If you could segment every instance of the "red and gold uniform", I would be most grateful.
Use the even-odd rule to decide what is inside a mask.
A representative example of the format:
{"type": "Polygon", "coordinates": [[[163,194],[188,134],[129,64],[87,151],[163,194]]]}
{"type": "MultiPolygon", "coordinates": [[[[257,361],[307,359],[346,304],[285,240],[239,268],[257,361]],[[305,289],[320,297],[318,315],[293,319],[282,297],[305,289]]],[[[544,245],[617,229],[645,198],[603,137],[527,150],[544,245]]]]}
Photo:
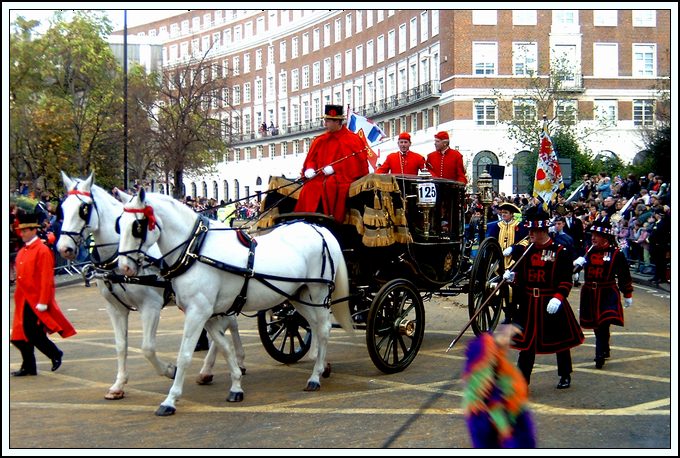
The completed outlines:
{"type": "Polygon", "coordinates": [[[358,135],[350,131],[343,125],[341,129],[335,132],[327,132],[317,137],[312,143],[302,168],[303,172],[308,169],[318,170],[337,161],[332,166],[335,172],[331,176],[320,173],[304,183],[295,209],[296,212],[320,212],[332,216],[339,222],[343,222],[345,218],[347,197],[351,183],[357,179],[368,174],[368,165],[365,149],[366,145],[358,135]]]}
{"type": "Polygon", "coordinates": [[[396,174],[406,174],[417,175],[418,171],[425,168],[425,159],[422,155],[409,150],[404,154],[400,152],[395,152],[388,155],[385,161],[375,172],[379,174],[385,174],[389,173],[396,174]]]}

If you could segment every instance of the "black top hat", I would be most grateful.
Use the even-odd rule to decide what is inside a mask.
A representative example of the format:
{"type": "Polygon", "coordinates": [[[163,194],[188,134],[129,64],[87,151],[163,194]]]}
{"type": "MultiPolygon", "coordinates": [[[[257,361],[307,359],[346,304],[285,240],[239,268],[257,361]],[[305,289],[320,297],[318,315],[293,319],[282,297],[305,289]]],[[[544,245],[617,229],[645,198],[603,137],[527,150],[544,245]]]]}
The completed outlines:
{"type": "Polygon", "coordinates": [[[609,217],[600,217],[593,222],[590,228],[592,232],[597,232],[601,234],[609,236],[613,236],[614,234],[609,217]]]}
{"type": "Polygon", "coordinates": [[[550,225],[550,215],[545,211],[541,205],[537,205],[539,206],[534,206],[527,209],[524,215],[524,223],[525,227],[530,228],[535,228],[548,229],[550,225]]]}
{"type": "Polygon", "coordinates": [[[505,202],[498,206],[499,211],[500,210],[506,210],[513,214],[516,213],[521,213],[521,210],[517,206],[512,203],[508,202],[505,202]]]}
{"type": "Polygon", "coordinates": [[[325,105],[325,110],[324,119],[328,119],[343,120],[345,119],[343,108],[343,106],[339,105],[325,105]]]}
{"type": "Polygon", "coordinates": [[[38,215],[33,213],[21,213],[18,215],[19,223],[18,229],[37,229],[41,227],[38,223],[38,215]]]}

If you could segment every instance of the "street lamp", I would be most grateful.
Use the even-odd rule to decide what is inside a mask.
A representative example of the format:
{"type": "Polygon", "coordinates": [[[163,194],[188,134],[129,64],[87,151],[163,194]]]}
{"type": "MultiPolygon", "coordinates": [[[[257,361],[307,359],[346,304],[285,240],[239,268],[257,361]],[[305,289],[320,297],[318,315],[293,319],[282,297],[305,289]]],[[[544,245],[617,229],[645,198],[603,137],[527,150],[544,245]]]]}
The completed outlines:
{"type": "Polygon", "coordinates": [[[487,212],[489,205],[493,202],[492,191],[492,178],[490,174],[486,170],[480,174],[477,181],[477,188],[480,196],[480,200],[483,206],[483,224],[486,231],[487,217],[487,212]]]}

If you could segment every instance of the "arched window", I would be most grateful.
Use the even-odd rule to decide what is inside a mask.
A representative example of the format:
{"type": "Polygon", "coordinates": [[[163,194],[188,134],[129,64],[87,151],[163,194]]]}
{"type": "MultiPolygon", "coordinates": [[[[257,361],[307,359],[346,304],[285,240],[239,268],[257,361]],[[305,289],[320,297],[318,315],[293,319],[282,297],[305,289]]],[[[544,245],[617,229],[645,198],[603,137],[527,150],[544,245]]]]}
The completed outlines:
{"type": "Polygon", "coordinates": [[[223,187],[224,201],[227,202],[229,201],[229,193],[228,184],[227,180],[224,180],[223,183],[223,187]]]}
{"type": "Polygon", "coordinates": [[[530,165],[530,152],[525,150],[516,154],[512,164],[513,170],[513,194],[525,193],[529,193],[533,186],[533,175],[536,166],[535,162],[530,165]]]}
{"type": "Polygon", "coordinates": [[[193,181],[191,184],[191,194],[193,197],[197,197],[197,188],[195,183],[193,181]]]}
{"type": "Polygon", "coordinates": [[[202,182],[202,197],[207,198],[208,196],[208,189],[206,181],[202,182]]]}
{"type": "Polygon", "coordinates": [[[261,177],[257,177],[256,181],[256,185],[260,186],[261,184],[262,186],[262,179],[261,177]]]}
{"type": "MultiPolygon", "coordinates": [[[[473,175],[472,177],[473,191],[477,193],[477,183],[479,176],[485,171],[489,165],[498,165],[498,158],[492,151],[484,150],[476,154],[473,160],[473,175]]],[[[495,179],[492,182],[492,189],[497,192],[499,188],[499,180],[495,179]]]]}
{"type": "Polygon", "coordinates": [[[234,190],[235,198],[237,201],[240,197],[240,194],[239,183],[238,179],[235,179],[234,182],[234,190]]]}
{"type": "Polygon", "coordinates": [[[217,200],[219,196],[218,191],[218,185],[217,181],[213,181],[213,198],[217,200]]]}

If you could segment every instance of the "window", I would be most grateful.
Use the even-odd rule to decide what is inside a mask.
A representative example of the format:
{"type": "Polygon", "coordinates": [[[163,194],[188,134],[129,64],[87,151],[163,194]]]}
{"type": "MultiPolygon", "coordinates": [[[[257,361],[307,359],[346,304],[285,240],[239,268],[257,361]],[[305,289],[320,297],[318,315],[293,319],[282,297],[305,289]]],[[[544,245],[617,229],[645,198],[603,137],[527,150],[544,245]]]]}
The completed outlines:
{"type": "Polygon", "coordinates": [[[345,25],[345,38],[351,38],[352,30],[352,14],[350,13],[346,15],[345,20],[346,24],[345,25]]]}
{"type": "Polygon", "coordinates": [[[400,54],[404,52],[405,52],[406,48],[407,34],[406,24],[401,24],[399,27],[399,36],[398,51],[400,54]]]}
{"type": "Polygon", "coordinates": [[[243,90],[243,102],[248,104],[251,100],[251,82],[246,82],[248,83],[244,83],[243,90]]]}
{"type": "Polygon", "coordinates": [[[267,49],[267,61],[268,65],[271,65],[275,63],[274,58],[275,60],[274,53],[274,47],[273,45],[269,45],[267,49]]]}
{"type": "Polygon", "coordinates": [[[604,124],[610,126],[615,125],[618,117],[617,112],[617,100],[597,100],[597,98],[594,102],[594,109],[595,119],[604,124]]]}
{"type": "Polygon", "coordinates": [[[340,20],[339,18],[335,20],[335,38],[334,42],[336,43],[340,42],[341,38],[341,33],[342,29],[341,18],[340,20]]]}
{"type": "Polygon", "coordinates": [[[495,75],[497,66],[497,43],[473,42],[473,75],[495,75]]]}
{"type": "Polygon", "coordinates": [[[313,65],[313,85],[319,85],[320,83],[320,62],[316,61],[313,65]]]}
{"type": "Polygon", "coordinates": [[[618,10],[593,10],[593,26],[617,26],[617,20],[618,10]]]}
{"type": "Polygon", "coordinates": [[[373,65],[374,61],[374,44],[373,40],[369,40],[367,43],[366,48],[366,67],[370,67],[373,65]]]}
{"type": "Polygon", "coordinates": [[[191,50],[193,55],[196,56],[200,54],[199,39],[197,38],[191,40],[191,50]]]}
{"type": "Polygon", "coordinates": [[[363,27],[363,11],[357,9],[356,14],[356,33],[360,33],[362,31],[363,27]]]}
{"type": "Polygon", "coordinates": [[[250,55],[249,53],[245,53],[243,57],[243,73],[249,73],[250,71],[250,55]]]}
{"type": "Polygon", "coordinates": [[[255,69],[258,70],[262,69],[263,58],[263,54],[262,49],[257,49],[256,52],[256,56],[255,69]]]}
{"type": "Polygon", "coordinates": [[[339,53],[334,56],[334,78],[337,79],[341,77],[342,75],[342,57],[339,53]]]}
{"type": "Polygon", "coordinates": [[[309,34],[310,33],[306,32],[302,34],[302,54],[306,56],[309,52],[309,34]]]}
{"type": "Polygon", "coordinates": [[[258,17],[256,21],[256,26],[257,34],[260,35],[264,34],[266,32],[265,27],[265,18],[263,15],[262,17],[258,17]]]}
{"type": "Polygon", "coordinates": [[[309,65],[306,65],[302,67],[302,88],[307,88],[309,87],[310,79],[310,70],[309,65]]]}
{"type": "Polygon", "coordinates": [[[556,102],[555,109],[556,113],[555,114],[559,122],[563,125],[573,125],[577,120],[578,111],[577,110],[577,100],[557,100],[556,102]]]}
{"type": "Polygon", "coordinates": [[[373,26],[373,10],[366,10],[366,27],[369,28],[373,26]]]}
{"type": "Polygon", "coordinates": [[[244,28],[244,38],[249,38],[253,36],[253,25],[252,21],[248,21],[250,22],[245,23],[244,28]]]}
{"type": "Polygon", "coordinates": [[[656,44],[633,44],[633,77],[656,77],[656,44]]]}
{"type": "Polygon", "coordinates": [[[282,40],[279,45],[280,49],[279,50],[279,58],[281,63],[282,63],[286,61],[287,47],[287,41],[283,40],[282,40]]]}
{"type": "Polygon", "coordinates": [[[242,40],[242,26],[240,25],[236,25],[234,28],[234,42],[236,43],[240,43],[242,40]]]}
{"type": "Polygon", "coordinates": [[[519,98],[513,100],[513,112],[514,120],[521,123],[526,123],[530,124],[534,123],[537,119],[537,114],[536,101],[529,99],[523,99],[519,98]]]}
{"type": "Polygon", "coordinates": [[[213,44],[214,48],[218,49],[221,45],[220,40],[221,42],[221,34],[218,32],[212,34],[213,40],[213,44]]]}
{"type": "Polygon", "coordinates": [[[654,100],[646,99],[638,99],[633,101],[633,120],[635,126],[652,126],[654,121],[654,100]]]}
{"type": "Polygon", "coordinates": [[[212,25],[211,14],[209,13],[203,15],[203,28],[208,28],[212,25]]]}
{"type": "Polygon", "coordinates": [[[427,40],[429,38],[428,33],[428,16],[427,11],[425,11],[421,13],[420,18],[420,41],[423,42],[427,40]]]}
{"type": "Polygon", "coordinates": [[[292,125],[296,126],[300,124],[300,108],[298,104],[293,104],[292,107],[292,117],[291,122],[292,120],[292,125]]]}
{"type": "Polygon", "coordinates": [[[377,18],[376,22],[379,23],[383,21],[384,19],[384,10],[377,10],[377,18]]]}
{"type": "Polygon", "coordinates": [[[656,27],[656,10],[633,10],[632,12],[633,26],[636,27],[656,27]]]}
{"type": "Polygon", "coordinates": [[[288,152],[288,142],[283,142],[281,145],[281,153],[282,157],[283,157],[287,156],[288,152]]]}
{"type": "Polygon", "coordinates": [[[384,61],[384,35],[380,35],[377,39],[377,57],[376,59],[378,63],[380,63],[384,61]]]}
{"type": "Polygon", "coordinates": [[[388,31],[388,58],[391,58],[395,56],[395,31],[396,30],[392,29],[388,31]]]}
{"type": "Polygon", "coordinates": [[[317,28],[313,30],[313,50],[316,51],[320,49],[320,30],[321,29],[317,28]]]}
{"type": "Polygon", "coordinates": [[[296,91],[299,90],[299,70],[294,68],[291,72],[291,87],[292,91],[296,91]]]}
{"type": "Polygon", "coordinates": [[[352,50],[350,49],[345,51],[345,75],[350,75],[352,72],[352,50]]]}
{"type": "Polygon", "coordinates": [[[238,56],[234,56],[233,59],[233,75],[237,76],[238,75],[240,74],[240,57],[238,56]]]}
{"type": "Polygon", "coordinates": [[[330,46],[331,33],[330,24],[325,24],[324,27],[324,38],[323,36],[324,47],[326,47],[330,46]]]}
{"type": "Polygon", "coordinates": [[[578,12],[575,10],[553,10],[553,26],[569,26],[578,25],[578,12]]]}
{"type": "Polygon", "coordinates": [[[263,98],[263,81],[261,78],[257,78],[255,82],[255,97],[257,102],[262,102],[263,98]]]}
{"type": "Polygon", "coordinates": [[[291,58],[297,58],[298,56],[298,44],[299,38],[297,37],[293,37],[291,41],[291,58]]]}
{"type": "Polygon", "coordinates": [[[497,10],[472,10],[472,25],[497,25],[497,10]]]}
{"type": "Polygon", "coordinates": [[[418,18],[414,17],[410,19],[409,28],[409,47],[412,48],[416,46],[417,46],[417,41],[418,37],[417,32],[417,19],[418,18]]]}
{"type": "Polygon", "coordinates": [[[492,126],[496,124],[496,101],[493,99],[475,99],[475,123],[479,126],[492,126]]]}
{"type": "Polygon", "coordinates": [[[594,43],[593,54],[593,76],[602,78],[618,76],[618,43],[594,43]]]}
{"type": "Polygon", "coordinates": [[[241,89],[239,85],[233,87],[232,91],[233,97],[232,96],[233,102],[233,104],[236,105],[240,104],[241,100],[241,89]]]}
{"type": "Polygon", "coordinates": [[[228,29],[223,30],[223,40],[222,40],[224,45],[227,46],[231,45],[232,41],[231,29],[230,28],[228,29]]]}
{"type": "Polygon", "coordinates": [[[226,88],[222,88],[222,106],[224,107],[228,107],[229,103],[229,88],[225,87],[226,88]]]}
{"type": "Polygon", "coordinates": [[[286,71],[282,71],[279,75],[279,90],[281,94],[285,96],[287,92],[287,73],[286,71]]]}
{"type": "Polygon", "coordinates": [[[269,147],[269,157],[270,159],[274,159],[275,155],[276,144],[270,144],[269,147]]]}
{"type": "Polygon", "coordinates": [[[518,26],[530,26],[537,25],[537,14],[536,10],[512,10],[513,25],[518,26]]]}
{"type": "Polygon", "coordinates": [[[536,74],[537,70],[537,43],[521,42],[513,42],[513,74],[517,76],[530,76],[536,74]]]}
{"type": "Polygon", "coordinates": [[[363,45],[359,45],[356,47],[355,60],[355,64],[356,70],[357,72],[362,70],[363,68],[363,45]]]}
{"type": "MultiPolygon", "coordinates": [[[[433,37],[439,34],[439,10],[431,10],[431,33],[433,37]]],[[[437,116],[437,112],[433,108],[433,116],[437,116]]],[[[436,125],[438,124],[434,124],[432,125],[436,125]]]]}
{"type": "Polygon", "coordinates": [[[323,65],[324,77],[324,82],[327,82],[331,80],[332,75],[332,71],[331,58],[325,58],[324,61],[323,65]]]}

